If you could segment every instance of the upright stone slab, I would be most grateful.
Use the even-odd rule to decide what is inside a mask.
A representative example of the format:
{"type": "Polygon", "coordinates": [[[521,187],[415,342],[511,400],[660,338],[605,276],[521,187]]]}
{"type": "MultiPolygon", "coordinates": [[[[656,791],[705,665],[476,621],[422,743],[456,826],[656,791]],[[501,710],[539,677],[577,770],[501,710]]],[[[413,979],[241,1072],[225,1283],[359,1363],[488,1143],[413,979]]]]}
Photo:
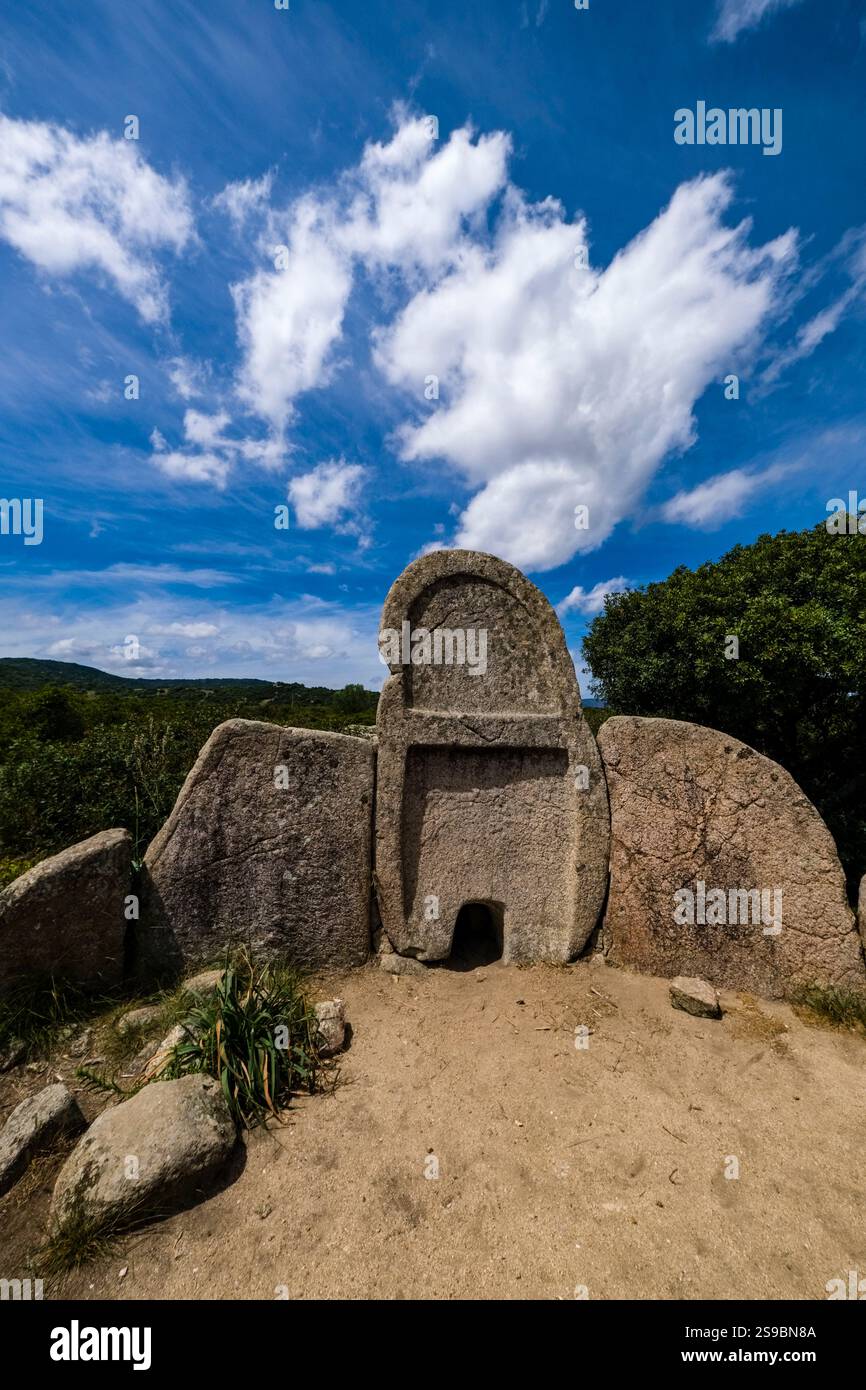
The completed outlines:
{"type": "Polygon", "coordinates": [[[138,970],[145,975],[165,975],[219,961],[226,948],[248,945],[259,958],[290,959],[305,968],[361,965],[369,953],[372,827],[375,751],[369,742],[333,733],[290,728],[239,719],[223,723],[213,732],[184,784],[171,815],[145,854],[138,970]]]}
{"type": "Polygon", "coordinates": [[[132,840],[127,830],[113,829],[99,833],[35,865],[0,893],[0,990],[6,990],[25,979],[43,976],[72,981],[90,988],[107,988],[121,981],[124,966],[125,898],[130,893],[132,840]]]}
{"type": "Polygon", "coordinates": [[[415,560],[392,587],[384,605],[379,647],[390,669],[379,704],[376,833],[376,880],[382,924],[397,952],[430,962],[449,956],[458,912],[467,904],[484,904],[502,933],[503,960],[566,962],[582,949],[597,922],[606,886],[609,822],[607,795],[594,738],[583,717],[574,669],[559,622],[546,599],[519,571],[492,555],[445,549],[415,560]]]}
{"type": "Polygon", "coordinates": [[[789,996],[805,983],[863,988],[866,982],[860,939],[846,897],[844,876],[831,835],[813,806],[785,769],[731,736],[687,722],[616,716],[602,724],[598,740],[608,782],[612,820],[611,873],[603,936],[607,960],[661,976],[701,976],[716,985],[773,997],[789,996]]]}

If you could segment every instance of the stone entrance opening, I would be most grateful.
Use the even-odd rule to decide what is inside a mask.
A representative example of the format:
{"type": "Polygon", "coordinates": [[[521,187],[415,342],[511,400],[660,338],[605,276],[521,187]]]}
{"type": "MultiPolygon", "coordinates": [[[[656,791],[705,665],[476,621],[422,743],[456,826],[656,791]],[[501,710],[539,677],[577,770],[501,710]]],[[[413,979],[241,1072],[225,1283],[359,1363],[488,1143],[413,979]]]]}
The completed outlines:
{"type": "Polygon", "coordinates": [[[497,903],[469,902],[463,904],[458,913],[454,929],[451,951],[446,963],[449,968],[460,971],[469,971],[501,959],[503,954],[503,905],[497,903]]]}

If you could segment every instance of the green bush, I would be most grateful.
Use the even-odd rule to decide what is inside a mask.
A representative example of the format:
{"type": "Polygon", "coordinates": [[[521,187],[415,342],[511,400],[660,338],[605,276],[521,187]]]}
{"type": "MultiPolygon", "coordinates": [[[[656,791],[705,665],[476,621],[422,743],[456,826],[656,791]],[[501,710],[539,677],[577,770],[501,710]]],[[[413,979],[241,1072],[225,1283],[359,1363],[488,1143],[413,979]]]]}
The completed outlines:
{"type": "Polygon", "coordinates": [[[255,967],[245,956],[237,966],[227,965],[218,989],[187,1013],[184,1024],[188,1035],[174,1049],[159,1079],[170,1079],[193,1073],[206,1073],[218,1080],[237,1124],[250,1128],[286,1106],[297,1089],[314,1090],[318,1065],[315,1016],[302,991],[298,977],[292,972],[271,966],[255,967]]]}

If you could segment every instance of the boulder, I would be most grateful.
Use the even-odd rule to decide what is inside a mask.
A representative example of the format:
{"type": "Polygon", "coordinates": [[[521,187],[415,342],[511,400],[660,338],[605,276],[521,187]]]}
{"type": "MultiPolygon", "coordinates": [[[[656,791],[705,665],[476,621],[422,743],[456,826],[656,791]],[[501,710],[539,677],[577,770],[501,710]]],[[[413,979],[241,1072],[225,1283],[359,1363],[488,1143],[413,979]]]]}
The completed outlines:
{"type": "Polygon", "coordinates": [[[844,876],[833,841],[818,813],[786,770],[733,737],[690,723],[656,718],[612,717],[601,726],[598,741],[608,782],[612,822],[610,889],[602,932],[607,961],[663,976],[700,976],[715,985],[771,997],[788,997],[806,982],[862,989],[866,983],[860,939],[847,901],[844,876]]]}
{"type": "Polygon", "coordinates": [[[130,890],[132,840],[127,830],[115,829],[97,834],[41,862],[15,880],[0,895],[0,989],[26,976],[51,976],[91,987],[108,987],[119,982],[124,971],[125,899],[130,890]]]}
{"type": "Polygon", "coordinates": [[[0,1135],[0,1195],[4,1194],[22,1175],[38,1152],[47,1148],[60,1137],[75,1134],[85,1126],[85,1120],[75,1098],[65,1085],[59,1083],[47,1087],[19,1104],[11,1113],[0,1135]]]}
{"type": "Polygon", "coordinates": [[[439,550],[413,561],[385,597],[379,649],[389,669],[377,712],[376,883],[382,926],[397,953],[433,962],[459,953],[473,936],[487,935],[504,961],[564,963],[579,954],[596,925],[604,899],[610,827],[606,788],[595,741],[583,715],[574,666],[557,616],[542,593],[514,567],[493,556],[465,550],[439,550]]]}
{"type": "Polygon", "coordinates": [[[191,996],[197,1001],[203,1000],[214,993],[221,983],[224,973],[222,969],[215,969],[198,973],[182,982],[182,989],[185,994],[191,996]]]}
{"type": "Polygon", "coordinates": [[[318,1028],[316,1040],[316,1045],[320,1056],[326,1058],[336,1054],[344,1046],[346,1030],[345,1004],[340,998],[317,1003],[314,1007],[318,1028]]]}
{"type": "Polygon", "coordinates": [[[380,968],[393,975],[404,975],[418,977],[424,977],[428,972],[430,967],[412,957],[402,956],[395,953],[382,953],[377,957],[380,968]]]}
{"type": "Polygon", "coordinates": [[[119,1018],[116,1025],[118,1032],[122,1035],[142,1030],[151,1026],[158,1020],[163,1012],[163,1005],[151,1005],[138,1007],[128,1011],[119,1018]]]}
{"type": "Polygon", "coordinates": [[[175,1080],[150,1084],[129,1099],[100,1113],[64,1164],[56,1181],[49,1216],[49,1229],[55,1233],[69,1214],[76,1209],[95,1219],[116,1222],[167,1212],[192,1200],[204,1185],[213,1179],[228,1160],[236,1143],[235,1127],[219,1084],[209,1076],[191,1075],[175,1080]]]}
{"type": "Polygon", "coordinates": [[[205,967],[231,947],[248,946],[258,958],[288,959],[304,969],[357,966],[368,957],[370,936],[371,848],[375,752],[369,742],[341,735],[233,719],[215,729],[186,780],[171,815],[146,852],[142,886],[142,916],[138,938],[138,974],[151,977],[205,967]]]}
{"type": "Polygon", "coordinates": [[[711,985],[702,979],[679,976],[672,981],[669,992],[672,1006],[695,1016],[716,1019],[721,1018],[722,1013],[717,992],[711,985]]]}

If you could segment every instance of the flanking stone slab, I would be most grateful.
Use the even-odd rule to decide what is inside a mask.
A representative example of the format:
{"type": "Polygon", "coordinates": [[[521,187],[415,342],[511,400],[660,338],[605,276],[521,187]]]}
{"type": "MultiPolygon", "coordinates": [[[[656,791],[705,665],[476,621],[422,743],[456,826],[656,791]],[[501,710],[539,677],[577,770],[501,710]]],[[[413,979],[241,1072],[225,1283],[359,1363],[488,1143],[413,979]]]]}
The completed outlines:
{"type": "Polygon", "coordinates": [[[608,781],[612,825],[610,886],[603,933],[607,961],[662,976],[698,976],[718,986],[784,998],[806,982],[863,989],[866,983],[861,942],[846,896],[844,876],[831,835],[813,805],[783,768],[731,736],[687,722],[633,717],[611,717],[600,727],[598,741],[608,781]]]}
{"type": "Polygon", "coordinates": [[[150,846],[145,857],[137,970],[141,975],[164,976],[213,964],[227,948],[247,945],[259,958],[290,959],[305,968],[356,966],[366,961],[369,951],[375,750],[368,741],[326,732],[287,728],[254,721],[230,720],[213,732],[184,784],[171,815],[150,846]]]}
{"type": "Polygon", "coordinates": [[[132,841],[127,830],[114,829],[99,833],[35,865],[0,893],[0,990],[28,977],[45,975],[96,988],[115,985],[123,976],[125,928],[125,900],[130,891],[132,841]]]}
{"type": "Polygon", "coordinates": [[[578,684],[560,625],[548,601],[518,570],[491,555],[444,549],[415,560],[392,586],[383,609],[379,648],[390,672],[379,701],[376,833],[376,886],[383,927],[396,952],[428,962],[448,957],[461,907],[482,904],[501,933],[503,960],[565,962],[579,953],[597,922],[606,887],[609,826],[607,794],[595,741],[582,713],[578,684]]]}

